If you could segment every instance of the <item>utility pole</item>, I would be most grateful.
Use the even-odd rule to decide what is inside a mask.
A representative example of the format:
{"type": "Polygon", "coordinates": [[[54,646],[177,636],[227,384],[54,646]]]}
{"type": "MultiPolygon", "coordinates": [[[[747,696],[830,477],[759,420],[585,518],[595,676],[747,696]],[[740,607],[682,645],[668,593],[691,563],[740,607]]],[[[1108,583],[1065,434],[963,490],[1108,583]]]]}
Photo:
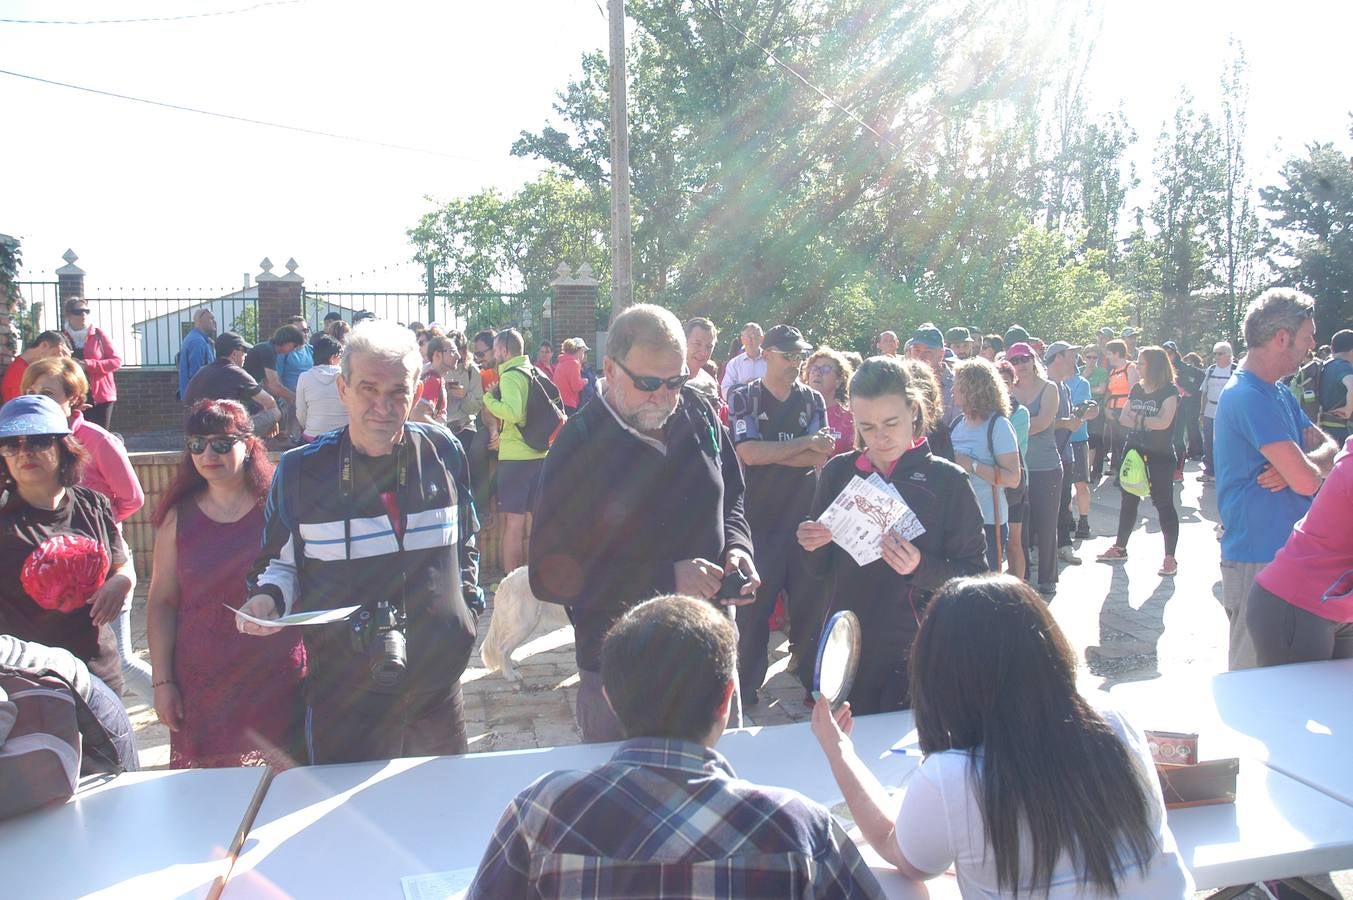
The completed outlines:
{"type": "Polygon", "coordinates": [[[625,51],[625,0],[609,0],[609,45],[612,145],[611,171],[612,267],[612,300],[611,323],[626,308],[633,304],[632,254],[626,64],[625,51]]]}

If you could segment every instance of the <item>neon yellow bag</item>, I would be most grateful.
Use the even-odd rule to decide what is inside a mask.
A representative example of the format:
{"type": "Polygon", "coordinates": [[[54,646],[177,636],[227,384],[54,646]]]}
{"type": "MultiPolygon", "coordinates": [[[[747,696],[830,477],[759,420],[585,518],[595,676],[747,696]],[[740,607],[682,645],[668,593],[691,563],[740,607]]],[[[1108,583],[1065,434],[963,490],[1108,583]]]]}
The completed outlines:
{"type": "Polygon", "coordinates": [[[1119,485],[1123,490],[1140,498],[1149,497],[1150,487],[1146,464],[1140,453],[1135,449],[1129,449],[1125,455],[1119,471],[1119,485]]]}

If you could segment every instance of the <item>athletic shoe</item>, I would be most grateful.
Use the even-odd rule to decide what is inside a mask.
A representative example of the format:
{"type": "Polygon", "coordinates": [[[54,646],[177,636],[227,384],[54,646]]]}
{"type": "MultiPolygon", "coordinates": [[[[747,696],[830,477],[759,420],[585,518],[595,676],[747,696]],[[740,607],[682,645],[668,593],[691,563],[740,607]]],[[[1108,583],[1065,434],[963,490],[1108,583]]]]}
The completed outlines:
{"type": "Polygon", "coordinates": [[[1125,548],[1113,545],[1098,555],[1097,560],[1101,562],[1110,562],[1126,560],[1128,555],[1125,548]]]}
{"type": "Polygon", "coordinates": [[[1158,576],[1167,577],[1176,575],[1178,571],[1178,564],[1176,558],[1172,556],[1166,556],[1161,567],[1158,571],[1158,576]]]}
{"type": "Polygon", "coordinates": [[[1037,587],[1038,593],[1045,598],[1050,598],[1055,595],[1057,587],[1055,583],[1040,583],[1037,587]]]}
{"type": "Polygon", "coordinates": [[[1065,546],[1058,549],[1058,559],[1071,565],[1080,565],[1082,561],[1075,554],[1072,547],[1065,546]]]}
{"type": "Polygon", "coordinates": [[[1076,539],[1087,539],[1092,537],[1088,520],[1087,518],[1081,518],[1076,528],[1075,535],[1076,539]]]}

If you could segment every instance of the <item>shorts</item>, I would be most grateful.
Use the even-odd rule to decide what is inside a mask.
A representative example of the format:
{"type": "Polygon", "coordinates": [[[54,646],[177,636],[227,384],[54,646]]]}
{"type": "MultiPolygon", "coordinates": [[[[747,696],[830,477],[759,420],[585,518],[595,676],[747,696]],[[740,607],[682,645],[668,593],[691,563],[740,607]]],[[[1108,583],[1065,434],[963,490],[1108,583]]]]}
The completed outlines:
{"type": "Polygon", "coordinates": [[[1023,522],[1027,514],[1028,500],[1028,469],[1021,469],[1021,481],[1018,488],[1005,488],[1008,508],[1007,521],[1011,524],[1019,524],[1023,522]]]}
{"type": "Polygon", "coordinates": [[[539,484],[544,462],[544,458],[533,460],[499,460],[497,472],[497,491],[499,511],[510,514],[532,514],[539,491],[539,484]]]}
{"type": "Polygon", "coordinates": [[[1088,441],[1071,442],[1070,447],[1072,454],[1072,461],[1068,470],[1072,483],[1089,482],[1088,441]]]}

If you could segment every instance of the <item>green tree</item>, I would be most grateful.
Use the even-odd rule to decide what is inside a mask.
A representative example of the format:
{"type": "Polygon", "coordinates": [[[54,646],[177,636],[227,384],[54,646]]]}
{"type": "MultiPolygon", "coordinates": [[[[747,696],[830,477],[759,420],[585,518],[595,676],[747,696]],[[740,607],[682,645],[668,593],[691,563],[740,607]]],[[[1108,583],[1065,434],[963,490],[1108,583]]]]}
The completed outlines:
{"type": "Polygon", "coordinates": [[[1264,187],[1260,192],[1266,210],[1273,215],[1272,224],[1279,236],[1276,266],[1284,282],[1316,297],[1317,332],[1324,338],[1353,322],[1353,158],[1331,144],[1315,143],[1308,146],[1305,156],[1289,158],[1280,171],[1281,184],[1264,187]]]}
{"type": "Polygon", "coordinates": [[[1247,127],[1248,84],[1246,80],[1247,64],[1242,45],[1232,40],[1233,56],[1224,70],[1221,81],[1222,97],[1221,140],[1224,191],[1222,229],[1214,235],[1219,241],[1216,252],[1219,271],[1221,336],[1235,344],[1239,342],[1240,311],[1257,284],[1265,247],[1265,235],[1256,213],[1254,187],[1249,175],[1244,149],[1247,127]]]}

